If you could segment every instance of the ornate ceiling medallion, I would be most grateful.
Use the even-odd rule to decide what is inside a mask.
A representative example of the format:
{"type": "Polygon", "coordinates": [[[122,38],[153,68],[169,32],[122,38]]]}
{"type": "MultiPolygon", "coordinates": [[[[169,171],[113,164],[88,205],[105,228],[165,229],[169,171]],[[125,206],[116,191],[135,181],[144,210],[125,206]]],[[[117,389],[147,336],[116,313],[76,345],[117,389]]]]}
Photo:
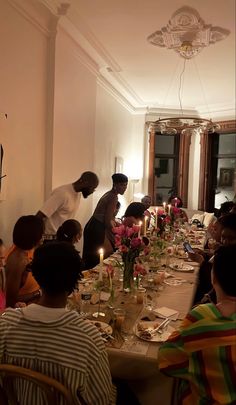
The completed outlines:
{"type": "Polygon", "coordinates": [[[203,48],[215,43],[216,42],[224,39],[229,35],[230,31],[219,27],[213,27],[210,25],[205,25],[199,14],[195,9],[185,6],[176,11],[172,16],[166,27],[162,27],[161,31],[157,31],[150,35],[147,39],[152,45],[163,47],[174,50],[182,57],[186,59],[190,59],[197,55],[203,48]]]}

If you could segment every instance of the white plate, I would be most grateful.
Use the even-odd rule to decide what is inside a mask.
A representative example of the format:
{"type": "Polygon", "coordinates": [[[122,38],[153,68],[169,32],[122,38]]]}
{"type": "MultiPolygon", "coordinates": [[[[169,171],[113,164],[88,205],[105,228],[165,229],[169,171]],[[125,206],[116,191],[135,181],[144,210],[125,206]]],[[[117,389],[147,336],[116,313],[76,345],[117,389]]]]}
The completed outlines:
{"type": "Polygon", "coordinates": [[[194,267],[189,265],[183,264],[170,264],[170,268],[176,271],[185,272],[192,272],[194,271],[194,267]]]}
{"type": "Polygon", "coordinates": [[[146,329],[151,332],[156,326],[157,328],[157,324],[162,322],[152,321],[139,321],[134,327],[134,332],[136,336],[142,340],[149,342],[163,342],[167,340],[170,335],[175,329],[169,325],[167,327],[164,331],[163,333],[158,333],[154,334],[151,339],[146,338],[142,336],[140,336],[140,332],[137,327],[138,323],[140,324],[144,324],[144,326],[148,328],[146,329]]]}
{"type": "Polygon", "coordinates": [[[174,286],[178,286],[183,284],[183,281],[176,279],[170,278],[172,279],[164,280],[165,285],[166,284],[167,285],[174,286]]]}
{"type": "Polygon", "coordinates": [[[111,335],[113,331],[112,327],[108,324],[107,323],[94,320],[88,320],[86,321],[96,326],[98,330],[102,333],[105,333],[111,335]]]}

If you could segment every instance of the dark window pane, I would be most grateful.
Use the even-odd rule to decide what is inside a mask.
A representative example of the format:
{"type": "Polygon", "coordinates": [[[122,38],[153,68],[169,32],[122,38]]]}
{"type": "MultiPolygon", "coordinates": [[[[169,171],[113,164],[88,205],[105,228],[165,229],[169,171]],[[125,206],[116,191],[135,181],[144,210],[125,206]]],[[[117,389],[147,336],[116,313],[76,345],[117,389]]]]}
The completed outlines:
{"type": "Polygon", "coordinates": [[[175,138],[174,136],[162,135],[156,135],[155,144],[155,154],[174,154],[174,148],[175,138]]]}
{"type": "Polygon", "coordinates": [[[221,134],[219,140],[219,147],[218,154],[236,154],[236,134],[221,134]]]}

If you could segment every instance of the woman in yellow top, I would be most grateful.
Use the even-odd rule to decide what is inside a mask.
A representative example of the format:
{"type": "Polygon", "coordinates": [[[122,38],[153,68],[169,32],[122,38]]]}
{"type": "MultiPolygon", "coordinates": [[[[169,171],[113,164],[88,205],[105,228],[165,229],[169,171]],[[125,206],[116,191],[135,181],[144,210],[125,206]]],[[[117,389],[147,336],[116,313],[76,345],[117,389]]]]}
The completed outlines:
{"type": "Polygon", "coordinates": [[[42,220],[34,215],[21,216],[16,223],[13,230],[13,245],[6,254],[6,306],[10,306],[14,307],[17,302],[23,302],[28,303],[36,298],[39,294],[39,287],[30,270],[30,263],[33,257],[34,249],[40,244],[44,230],[44,225],[42,220]]]}

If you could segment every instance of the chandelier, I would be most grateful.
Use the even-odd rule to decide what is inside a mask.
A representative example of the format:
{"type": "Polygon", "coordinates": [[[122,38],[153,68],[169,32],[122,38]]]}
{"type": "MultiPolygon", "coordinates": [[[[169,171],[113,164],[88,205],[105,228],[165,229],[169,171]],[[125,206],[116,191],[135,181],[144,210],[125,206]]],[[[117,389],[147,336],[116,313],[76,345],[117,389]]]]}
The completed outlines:
{"type": "Polygon", "coordinates": [[[166,27],[162,27],[161,31],[156,31],[147,38],[148,42],[155,46],[164,47],[168,49],[172,49],[180,55],[184,60],[184,66],[180,76],[179,90],[178,94],[181,113],[178,117],[161,118],[151,124],[151,128],[162,134],[175,134],[179,133],[186,134],[192,134],[213,133],[221,128],[219,125],[206,118],[189,116],[184,116],[183,112],[181,96],[182,84],[182,77],[184,73],[186,61],[193,59],[205,48],[213,44],[218,41],[225,39],[230,32],[220,27],[213,27],[208,24],[206,25],[196,10],[190,7],[184,6],[173,14],[166,27]]]}
{"type": "Polygon", "coordinates": [[[181,116],[179,117],[167,118],[159,119],[153,123],[152,123],[150,127],[157,132],[159,132],[162,134],[168,134],[173,135],[178,133],[182,133],[183,135],[192,134],[202,134],[207,132],[212,133],[220,129],[220,125],[212,122],[212,120],[202,118],[194,117],[181,116]]]}

